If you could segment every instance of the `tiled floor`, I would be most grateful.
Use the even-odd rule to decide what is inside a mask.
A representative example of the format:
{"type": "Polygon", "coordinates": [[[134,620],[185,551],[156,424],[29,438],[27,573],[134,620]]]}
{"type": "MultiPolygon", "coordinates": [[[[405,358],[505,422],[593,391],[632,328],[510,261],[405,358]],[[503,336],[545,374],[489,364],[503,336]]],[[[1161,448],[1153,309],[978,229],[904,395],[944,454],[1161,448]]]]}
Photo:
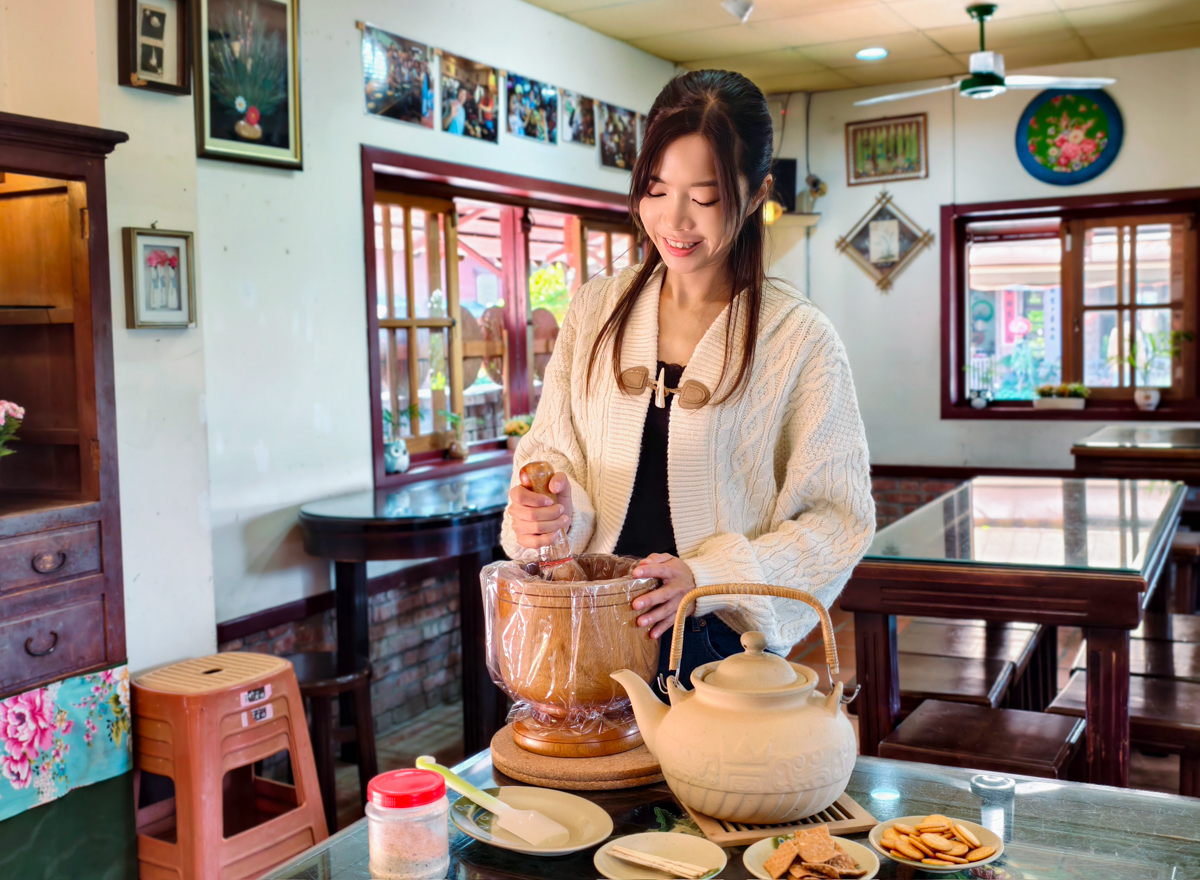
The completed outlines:
{"type": "MultiPolygon", "coordinates": [[[[416,756],[433,754],[440,763],[448,766],[463,759],[462,704],[457,702],[432,709],[380,738],[377,746],[380,771],[414,766],[416,756]]],[[[1174,793],[1179,790],[1179,762],[1176,756],[1150,757],[1136,751],[1132,754],[1130,779],[1132,787],[1174,793]]],[[[853,616],[836,605],[830,610],[838,648],[840,671],[836,679],[846,682],[855,675],[855,648],[853,616]]],[[[337,773],[339,822],[342,827],[362,816],[356,766],[349,764],[339,764],[337,773]]],[[[1059,643],[1059,684],[1064,687],[1070,675],[1070,667],[1078,651],[1082,638],[1079,629],[1060,627],[1058,631],[1059,643]]],[[[792,650],[791,659],[801,662],[807,659],[824,664],[820,634],[818,629],[792,650]]],[[[898,629],[903,629],[911,620],[903,617],[898,622],[898,629]]],[[[857,734],[857,716],[850,716],[853,725],[857,734]]]]}

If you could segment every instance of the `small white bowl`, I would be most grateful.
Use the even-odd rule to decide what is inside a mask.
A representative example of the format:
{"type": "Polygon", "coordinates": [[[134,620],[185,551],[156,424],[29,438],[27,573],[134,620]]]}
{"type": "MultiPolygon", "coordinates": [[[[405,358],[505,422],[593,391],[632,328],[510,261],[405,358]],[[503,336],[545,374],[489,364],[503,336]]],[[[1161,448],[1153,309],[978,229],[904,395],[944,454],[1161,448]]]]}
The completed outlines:
{"type": "Polygon", "coordinates": [[[914,827],[925,820],[926,816],[906,816],[887,821],[874,827],[869,834],[869,841],[876,850],[897,863],[910,866],[929,873],[952,873],[964,871],[991,863],[1003,855],[1004,845],[1000,837],[990,830],[978,824],[962,819],[947,817],[952,824],[960,824],[974,835],[982,845],[994,847],[995,852],[987,858],[965,864],[958,864],[947,866],[930,865],[902,857],[883,847],[880,841],[884,832],[898,822],[914,827]]]}
{"type": "MultiPolygon", "coordinates": [[[[762,866],[779,845],[780,837],[770,837],[759,841],[747,848],[743,856],[744,865],[751,874],[760,880],[772,880],[771,876],[762,866]]],[[[860,843],[840,837],[832,837],[838,844],[857,864],[859,868],[867,872],[861,880],[870,880],[875,877],[881,864],[873,851],[860,843]]]]}
{"type": "Polygon", "coordinates": [[[719,846],[703,838],[684,833],[672,832],[647,832],[616,838],[607,842],[596,853],[593,860],[596,868],[602,875],[610,880],[666,880],[672,876],[661,871],[620,860],[607,851],[616,845],[644,853],[709,868],[704,877],[714,877],[726,867],[727,859],[724,850],[719,846]]]}

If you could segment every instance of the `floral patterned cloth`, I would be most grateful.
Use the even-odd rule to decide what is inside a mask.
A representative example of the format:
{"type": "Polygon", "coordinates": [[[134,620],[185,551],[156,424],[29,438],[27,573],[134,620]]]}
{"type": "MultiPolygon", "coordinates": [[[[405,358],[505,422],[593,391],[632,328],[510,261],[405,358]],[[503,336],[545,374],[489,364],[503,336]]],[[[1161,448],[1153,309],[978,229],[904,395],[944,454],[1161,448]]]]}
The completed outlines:
{"type": "Polygon", "coordinates": [[[124,665],[100,672],[73,677],[0,700],[0,821],[61,797],[73,789],[99,782],[127,772],[132,768],[128,668],[124,665]]]}

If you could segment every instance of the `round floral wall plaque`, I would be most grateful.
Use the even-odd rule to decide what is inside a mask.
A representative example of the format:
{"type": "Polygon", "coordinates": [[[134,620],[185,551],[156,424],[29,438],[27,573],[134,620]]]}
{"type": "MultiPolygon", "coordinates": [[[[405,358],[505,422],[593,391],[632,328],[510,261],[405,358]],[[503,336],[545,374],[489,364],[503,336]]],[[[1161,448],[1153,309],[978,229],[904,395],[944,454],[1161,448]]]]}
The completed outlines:
{"type": "Polygon", "coordinates": [[[1027,171],[1038,180],[1057,185],[1075,185],[1092,179],[1103,173],[1118,155],[1123,137],[1123,121],[1119,110],[1111,98],[1101,90],[1046,90],[1037,95],[1024,110],[1017,127],[1016,146],[1018,157],[1027,171]]]}

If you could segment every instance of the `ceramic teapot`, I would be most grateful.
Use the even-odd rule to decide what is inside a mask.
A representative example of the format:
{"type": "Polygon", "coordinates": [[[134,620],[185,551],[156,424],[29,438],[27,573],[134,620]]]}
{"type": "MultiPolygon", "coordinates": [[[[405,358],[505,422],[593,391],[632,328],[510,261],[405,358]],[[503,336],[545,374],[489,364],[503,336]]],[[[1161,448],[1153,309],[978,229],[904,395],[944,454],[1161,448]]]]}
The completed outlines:
{"type": "Polygon", "coordinates": [[[831,677],[837,670],[836,646],[827,610],[809,594],[793,589],[766,585],[728,584],[693,589],[681,602],[675,621],[669,676],[666,685],[671,707],[663,704],[639,674],[624,669],[611,674],[627,691],[645,743],[659,763],[666,781],[677,799],[694,810],[717,819],[750,824],[790,822],[816,813],[831,805],[845,790],[855,763],[857,748],[853,728],[841,708],[842,683],[836,684],[828,695],[817,692],[818,676],[812,669],[767,652],[765,635],[750,631],[741,636],[745,652],[695,668],[691,675],[692,691],[680,686],[676,672],[682,655],[685,610],[700,596],[736,594],[765,595],[796,599],[812,606],[820,618],[831,677]]]}

